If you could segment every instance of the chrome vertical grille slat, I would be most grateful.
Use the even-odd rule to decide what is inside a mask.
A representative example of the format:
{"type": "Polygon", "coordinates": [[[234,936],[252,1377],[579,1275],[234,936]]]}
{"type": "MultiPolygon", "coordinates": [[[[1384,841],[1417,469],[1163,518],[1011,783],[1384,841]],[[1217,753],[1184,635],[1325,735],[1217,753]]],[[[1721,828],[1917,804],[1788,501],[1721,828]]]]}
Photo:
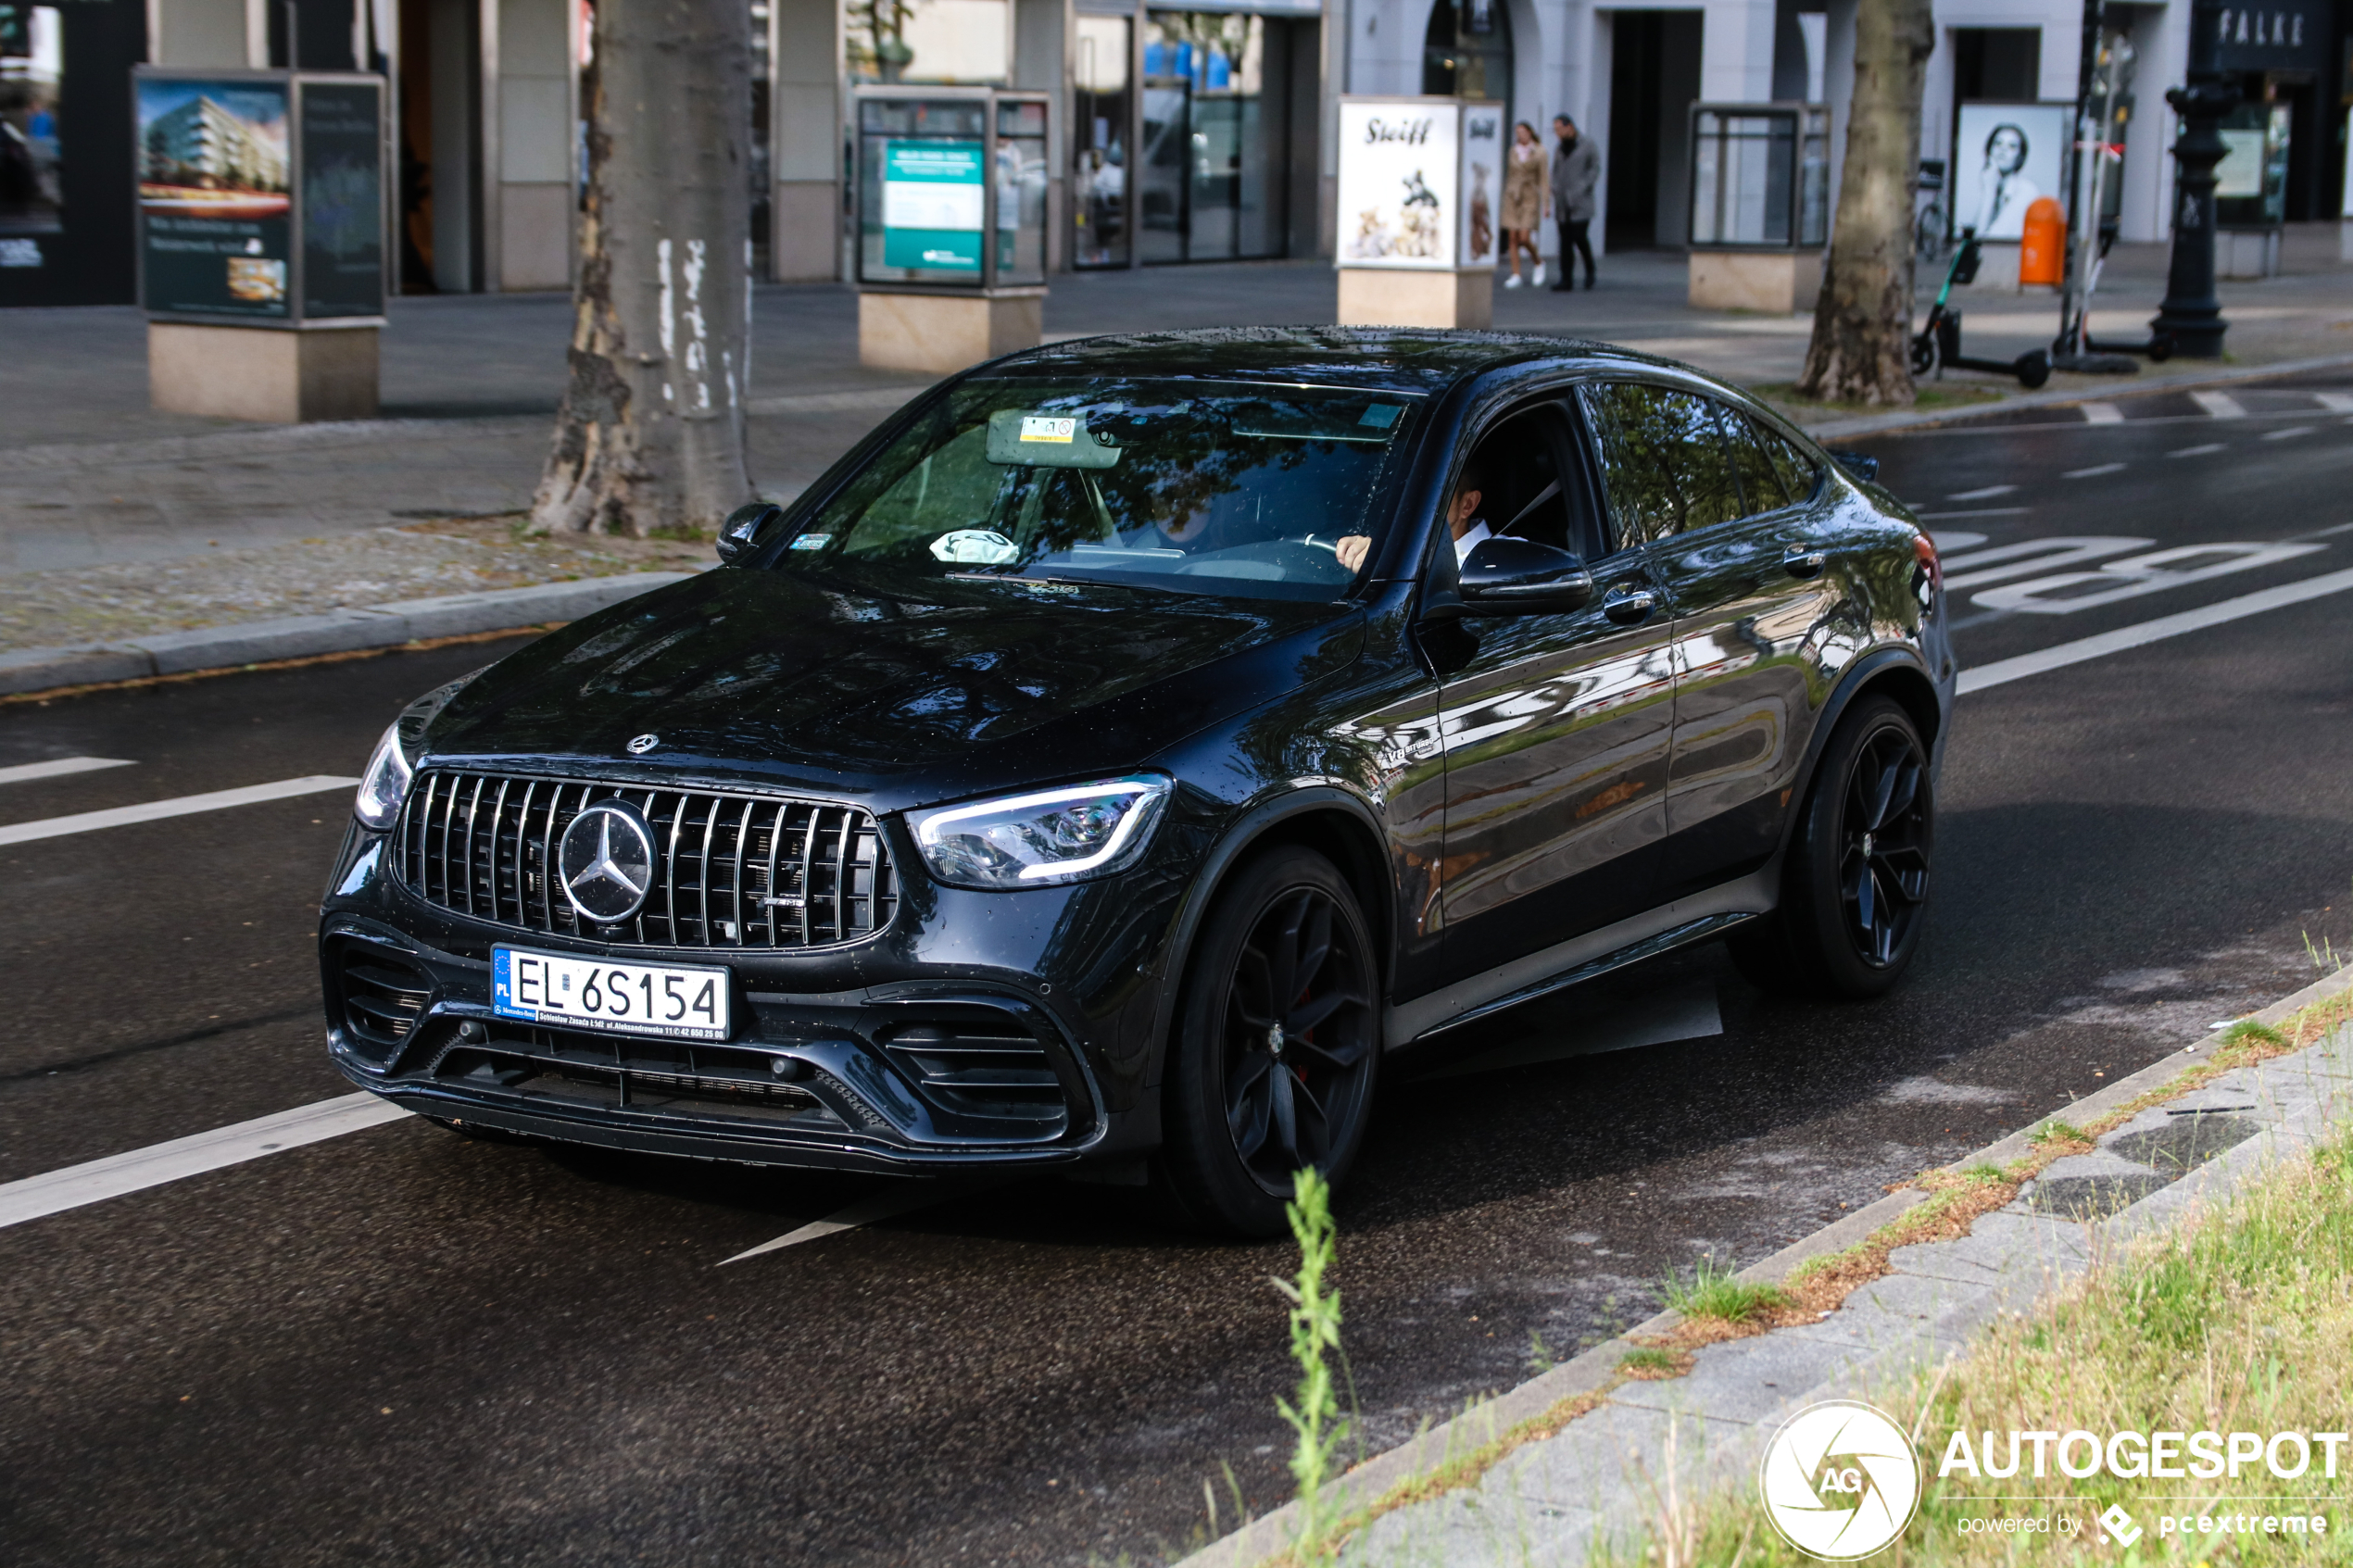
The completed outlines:
{"type": "Polygon", "coordinates": [[[894,870],[875,818],[858,808],[731,791],[623,786],[500,773],[427,770],[413,786],[398,836],[400,876],[412,893],[431,904],[511,930],[565,935],[615,945],[694,949],[794,949],[857,940],[888,926],[898,905],[894,870]],[[582,921],[562,894],[558,859],[564,829],[589,803],[620,797],[642,809],[663,850],[658,889],[634,920],[612,931],[582,921]]]}

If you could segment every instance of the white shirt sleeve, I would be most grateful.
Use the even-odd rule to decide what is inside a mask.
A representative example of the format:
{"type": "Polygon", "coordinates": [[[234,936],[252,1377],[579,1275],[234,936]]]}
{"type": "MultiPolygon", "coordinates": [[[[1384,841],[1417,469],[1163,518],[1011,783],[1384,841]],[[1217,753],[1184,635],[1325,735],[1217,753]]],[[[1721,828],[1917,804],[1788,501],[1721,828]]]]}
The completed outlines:
{"type": "Polygon", "coordinates": [[[1476,546],[1492,536],[1488,524],[1482,520],[1475,520],[1470,529],[1453,541],[1457,555],[1458,567],[1466,560],[1476,546]]]}

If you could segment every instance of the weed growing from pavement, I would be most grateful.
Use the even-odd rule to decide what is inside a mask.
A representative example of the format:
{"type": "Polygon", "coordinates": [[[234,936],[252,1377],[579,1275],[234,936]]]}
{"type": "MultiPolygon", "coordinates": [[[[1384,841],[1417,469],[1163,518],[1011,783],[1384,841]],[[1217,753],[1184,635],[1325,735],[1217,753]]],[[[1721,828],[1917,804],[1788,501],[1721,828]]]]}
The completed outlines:
{"type": "Polygon", "coordinates": [[[1618,1370],[1629,1378],[1647,1380],[1678,1377],[1688,1373],[1692,1363],[1692,1353],[1642,1344],[1628,1351],[1617,1363],[1618,1370]]]}
{"type": "Polygon", "coordinates": [[[1296,1173],[1293,1200],[1286,1207],[1290,1227],[1302,1251],[1296,1281],[1272,1280],[1292,1305],[1289,1316],[1292,1356],[1302,1371],[1295,1401],[1277,1399],[1277,1411],[1297,1436],[1290,1467],[1297,1483],[1295,1536],[1302,1546],[1321,1540],[1327,1524],[1322,1490],[1351,1424],[1341,1418],[1328,1358],[1339,1350],[1341,1311],[1338,1291],[1326,1290],[1325,1277],[1336,1256],[1335,1226],[1329,1209],[1329,1186],[1316,1170],[1310,1166],[1296,1173]]]}
{"type": "Polygon", "coordinates": [[[1703,1258],[1688,1278],[1671,1274],[1662,1285],[1662,1298],[1667,1308],[1688,1319],[1710,1319],[1740,1324],[1786,1304],[1789,1298],[1779,1286],[1740,1281],[1731,1271],[1718,1266],[1712,1258],[1703,1258]]]}
{"type": "Polygon", "coordinates": [[[2029,1135],[2029,1143],[2038,1150],[2053,1146],[2065,1146],[2070,1152],[2092,1147],[2092,1142],[2078,1127],[2064,1120],[2054,1118],[2036,1126],[2029,1135]]]}
{"type": "MultiPolygon", "coordinates": [[[[2280,1482],[2259,1464],[2237,1480],[2071,1478],[2054,1466],[2037,1479],[2030,1463],[2002,1481],[1935,1473],[1958,1433],[1982,1455],[1986,1432],[2004,1441],[2011,1430],[2299,1432],[2343,1429],[2344,1389],[2353,1379],[2353,1127],[2342,1126],[2312,1154],[2282,1164],[2237,1198],[2103,1262],[2044,1311],[2003,1320],[1932,1387],[1878,1391],[1873,1401],[1914,1428],[1926,1481],[1919,1512],[1892,1560],[1921,1568],[1967,1568],[2020,1562],[2024,1537],[1961,1531],[1965,1519],[2070,1516],[2077,1530],[2071,1549],[2055,1528],[2031,1561],[2152,1562],[2168,1560],[2249,1565],[2353,1562],[2353,1536],[2342,1528],[2353,1503],[2353,1466],[2280,1482]],[[2186,1542],[2159,1537],[2158,1516],[2327,1514],[2325,1535],[2235,1530],[2186,1542]],[[2146,1532],[2134,1549],[2101,1545],[2092,1519],[2111,1504],[2120,1504],[2146,1532]]],[[[1688,1505],[1681,1518],[1661,1521],[1640,1549],[1591,1556],[1597,1568],[1681,1561],[1791,1568],[1812,1563],[1758,1525],[1759,1509],[1750,1483],[1688,1505]]]]}

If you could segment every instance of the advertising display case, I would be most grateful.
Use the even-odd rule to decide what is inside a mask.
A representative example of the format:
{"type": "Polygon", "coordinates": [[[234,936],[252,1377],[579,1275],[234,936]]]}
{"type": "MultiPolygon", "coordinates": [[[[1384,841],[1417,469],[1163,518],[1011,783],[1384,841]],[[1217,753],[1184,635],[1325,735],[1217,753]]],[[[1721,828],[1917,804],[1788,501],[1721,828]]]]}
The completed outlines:
{"type": "Polygon", "coordinates": [[[986,88],[866,86],[855,93],[856,279],[860,288],[862,361],[881,368],[947,371],[1039,341],[1047,275],[1048,94],[986,88]]]}
{"type": "Polygon", "coordinates": [[[1506,144],[1505,107],[1498,103],[1441,97],[1343,96],[1339,103],[1338,234],[1339,316],[1341,324],[1485,328],[1491,323],[1493,276],[1501,243],[1501,197],[1506,144]]]}
{"type": "Polygon", "coordinates": [[[1751,309],[1779,314],[1811,309],[1818,295],[1830,221],[1828,112],[1824,107],[1793,102],[1732,105],[1696,104],[1691,108],[1690,303],[1697,307],[1751,309]]]}
{"type": "Polygon", "coordinates": [[[377,408],[377,331],[384,322],[388,144],[384,80],[371,74],[251,70],[189,70],[142,67],[133,79],[138,296],[149,318],[151,387],[156,407],[180,411],[277,421],[371,416],[377,408]]]}

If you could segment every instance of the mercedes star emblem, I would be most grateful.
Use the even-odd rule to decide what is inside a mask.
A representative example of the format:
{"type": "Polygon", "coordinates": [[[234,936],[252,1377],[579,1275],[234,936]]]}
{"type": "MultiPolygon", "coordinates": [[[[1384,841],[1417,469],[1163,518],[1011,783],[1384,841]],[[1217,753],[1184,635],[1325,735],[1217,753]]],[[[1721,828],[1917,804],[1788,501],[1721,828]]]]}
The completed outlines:
{"type": "Polygon", "coordinates": [[[632,755],[641,755],[654,748],[659,743],[660,738],[657,734],[648,733],[640,734],[626,742],[626,750],[632,755]]]}
{"type": "Polygon", "coordinates": [[[640,909],[653,879],[654,850],[651,833],[638,810],[624,801],[610,798],[588,806],[567,826],[559,846],[558,867],[565,897],[584,918],[602,925],[628,920],[640,909]]]}

